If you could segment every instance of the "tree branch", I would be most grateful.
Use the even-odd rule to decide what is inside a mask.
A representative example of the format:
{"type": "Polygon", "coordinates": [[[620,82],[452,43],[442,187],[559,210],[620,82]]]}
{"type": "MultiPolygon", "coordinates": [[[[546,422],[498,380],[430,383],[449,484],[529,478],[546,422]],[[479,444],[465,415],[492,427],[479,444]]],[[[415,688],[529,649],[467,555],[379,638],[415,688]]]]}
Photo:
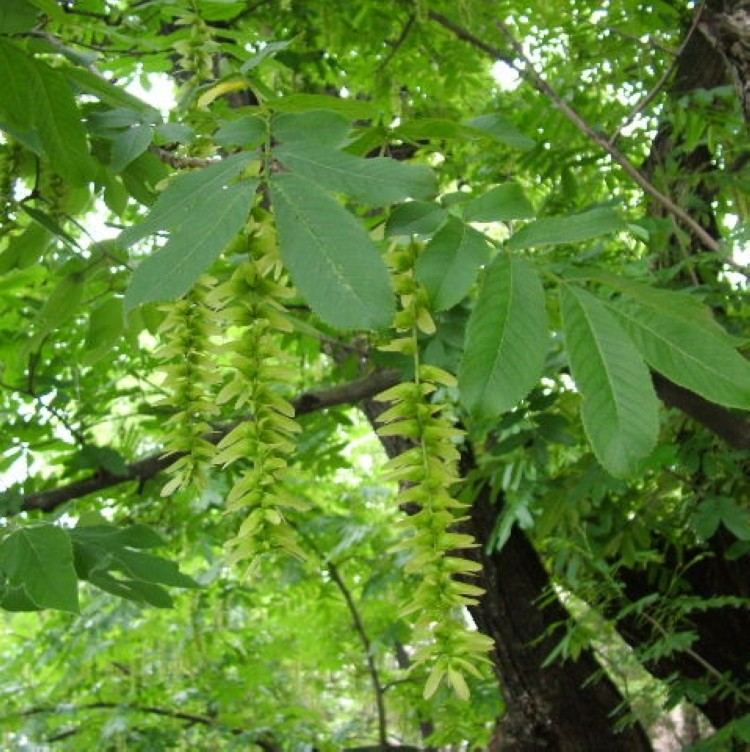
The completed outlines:
{"type": "MultiPolygon", "coordinates": [[[[115,475],[102,469],[93,476],[58,487],[25,495],[20,499],[20,503],[11,505],[15,511],[39,510],[49,512],[69,501],[131,481],[144,481],[152,478],[175,461],[178,455],[157,453],[130,464],[122,475],[115,475]]],[[[297,415],[303,415],[334,406],[354,404],[398,383],[400,376],[395,370],[373,372],[359,379],[332,387],[300,394],[293,402],[297,415]]],[[[235,422],[219,428],[206,438],[216,443],[236,426],[235,422]]]]}
{"type": "Polygon", "coordinates": [[[204,168],[216,164],[219,160],[215,158],[207,158],[184,156],[176,155],[168,149],[152,144],[148,148],[149,151],[158,157],[161,161],[175,169],[204,168]]]}
{"type": "Polygon", "coordinates": [[[508,27],[500,21],[496,21],[497,26],[504,35],[520,60],[522,65],[499,49],[479,39],[468,31],[438,13],[430,12],[429,17],[452,32],[458,37],[489,54],[495,59],[505,62],[515,69],[522,77],[553,102],[558,109],[591,141],[603,149],[643,191],[649,194],[671,214],[683,223],[707,249],[717,253],[722,249],[719,242],[708,233],[699,223],[669,197],[657,189],[639,169],[605,136],[589,125],[577,111],[568,104],[535,68],[508,27]]]}
{"type": "Polygon", "coordinates": [[[735,449],[746,450],[750,449],[750,422],[742,415],[710,402],[690,391],[672,382],[656,372],[652,372],[652,379],[659,398],[668,406],[677,408],[721,438],[729,445],[735,449]]]}
{"type": "MultiPolygon", "coordinates": [[[[237,736],[247,733],[245,729],[239,728],[225,727],[214,718],[155,706],[122,703],[103,701],[97,701],[78,705],[38,706],[0,718],[0,722],[14,718],[23,718],[43,714],[57,714],[61,712],[76,712],[101,709],[106,710],[120,709],[171,718],[189,723],[218,728],[223,728],[232,735],[237,736]]],[[[282,752],[281,747],[265,733],[253,740],[253,743],[265,752],[282,752]]],[[[71,735],[76,732],[69,733],[65,735],[71,735]]]]}
{"type": "Polygon", "coordinates": [[[329,561],[326,566],[334,582],[342,594],[363,647],[375,697],[378,716],[378,735],[380,744],[384,748],[388,748],[387,731],[387,721],[383,686],[380,680],[372,649],[372,645],[356,604],[351,593],[334,563],[329,561]]]}

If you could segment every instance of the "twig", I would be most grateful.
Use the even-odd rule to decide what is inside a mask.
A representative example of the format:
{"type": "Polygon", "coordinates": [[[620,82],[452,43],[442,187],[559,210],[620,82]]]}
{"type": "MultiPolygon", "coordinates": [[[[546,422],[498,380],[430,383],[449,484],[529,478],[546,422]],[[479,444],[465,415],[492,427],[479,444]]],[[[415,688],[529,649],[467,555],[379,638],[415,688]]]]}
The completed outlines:
{"type": "MultiPolygon", "coordinates": [[[[677,57],[680,53],[680,52],[657,40],[649,35],[646,40],[647,44],[654,48],[662,51],[671,56],[677,57]]],[[[640,37],[636,35],[614,27],[606,26],[602,28],[606,31],[616,35],[642,44],[644,40],[640,37]]]]}
{"type": "Polygon", "coordinates": [[[509,57],[499,49],[481,40],[438,13],[430,12],[431,18],[450,30],[460,38],[513,67],[516,71],[539,91],[553,101],[559,110],[585,135],[593,142],[602,148],[643,190],[654,198],[671,214],[689,228],[705,247],[714,252],[720,253],[720,244],[692,217],[669,197],[657,189],[635,165],[613,144],[602,134],[589,125],[576,110],[571,107],[537,71],[508,27],[500,21],[496,21],[497,26],[507,39],[524,65],[519,65],[518,61],[509,57]]]}
{"type": "Polygon", "coordinates": [[[382,73],[401,48],[408,36],[415,21],[415,15],[411,14],[408,18],[404,26],[397,39],[392,44],[392,48],[388,54],[378,67],[377,72],[382,73]]]}
{"type": "Polygon", "coordinates": [[[621,134],[622,130],[630,124],[636,116],[644,110],[657,96],[671,76],[679,64],[679,60],[697,27],[705,6],[705,0],[703,1],[694,15],[692,23],[679,49],[673,58],[670,64],[656,83],[646,95],[634,106],[609,139],[610,143],[614,144],[621,134]]]}
{"type": "MultiPolygon", "coordinates": [[[[130,464],[122,475],[115,475],[102,469],[94,475],[66,485],[25,495],[13,506],[13,510],[24,511],[37,510],[48,512],[69,501],[131,481],[145,481],[151,479],[177,459],[179,455],[174,454],[168,455],[157,453],[130,464]]],[[[400,376],[395,370],[373,372],[362,378],[329,388],[300,394],[293,403],[298,416],[330,407],[356,403],[398,383],[400,376]]],[[[217,442],[241,421],[236,421],[231,424],[218,427],[206,439],[217,442]]],[[[3,514],[13,514],[12,510],[3,510],[3,514]]]]}
{"type": "MultiPolygon", "coordinates": [[[[155,706],[121,703],[105,701],[98,701],[78,705],[38,706],[0,718],[0,723],[15,718],[24,718],[42,714],[57,714],[61,712],[77,712],[89,710],[110,710],[120,709],[171,718],[189,723],[222,729],[235,736],[239,736],[248,733],[245,729],[224,726],[214,718],[155,706]]],[[[265,752],[281,752],[281,749],[269,735],[264,733],[251,741],[265,752]]],[[[64,732],[66,736],[76,734],[76,729],[64,732]]]]}
{"type": "Polygon", "coordinates": [[[386,687],[380,680],[379,673],[374,659],[371,641],[351,592],[341,576],[337,566],[325,556],[313,539],[297,526],[293,525],[297,534],[324,564],[323,565],[330,575],[334,583],[341,593],[344,599],[352,619],[356,631],[362,644],[374,693],[378,718],[378,735],[381,749],[390,749],[387,737],[387,720],[385,704],[385,695],[386,687]]]}
{"type": "Polygon", "coordinates": [[[378,719],[378,739],[383,748],[388,748],[387,731],[387,721],[383,686],[380,680],[372,649],[372,644],[363,623],[359,612],[351,593],[334,563],[329,561],[326,565],[332,579],[340,591],[346,603],[356,630],[362,643],[375,697],[378,719]]]}
{"type": "Polygon", "coordinates": [[[207,158],[183,156],[177,155],[165,148],[153,144],[149,146],[149,151],[157,156],[163,162],[175,169],[202,168],[208,167],[217,163],[218,159],[214,158],[207,158]]]}

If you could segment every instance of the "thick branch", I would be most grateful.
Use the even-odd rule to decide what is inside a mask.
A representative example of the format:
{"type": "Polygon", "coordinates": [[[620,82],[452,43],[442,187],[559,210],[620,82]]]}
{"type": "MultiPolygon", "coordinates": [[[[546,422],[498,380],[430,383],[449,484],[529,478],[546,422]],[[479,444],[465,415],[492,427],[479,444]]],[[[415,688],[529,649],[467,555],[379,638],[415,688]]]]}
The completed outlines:
{"type": "Polygon", "coordinates": [[[677,408],[707,428],[722,439],[733,448],[743,450],[750,449],[750,424],[744,416],[710,402],[690,391],[673,383],[656,372],[652,373],[653,382],[659,397],[668,406],[677,408]]]}
{"type": "MultiPolygon", "coordinates": [[[[154,477],[177,459],[176,454],[166,455],[159,453],[147,457],[129,465],[126,473],[117,476],[102,469],[96,475],[59,487],[25,495],[15,507],[21,511],[40,510],[48,512],[69,501],[131,481],[144,481],[154,477]]],[[[340,405],[354,404],[398,383],[399,375],[396,371],[389,370],[374,372],[356,380],[325,389],[303,393],[294,400],[296,414],[301,415],[340,405]]],[[[216,443],[234,428],[236,423],[217,429],[209,438],[212,442],[216,443]]]]}

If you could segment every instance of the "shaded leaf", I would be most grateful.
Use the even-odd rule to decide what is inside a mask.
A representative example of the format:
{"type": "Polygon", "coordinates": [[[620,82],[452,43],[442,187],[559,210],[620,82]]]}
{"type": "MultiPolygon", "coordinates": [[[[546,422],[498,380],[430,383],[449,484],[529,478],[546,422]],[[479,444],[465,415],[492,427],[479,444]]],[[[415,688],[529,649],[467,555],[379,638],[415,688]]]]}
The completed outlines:
{"type": "Polygon", "coordinates": [[[490,222],[533,218],[535,214],[534,208],[524,194],[520,186],[514,183],[509,183],[493,187],[486,193],[470,201],[465,207],[463,212],[464,220],[478,222],[490,222]]]}
{"type": "Polygon", "coordinates": [[[86,351],[83,356],[82,362],[87,365],[91,365],[99,360],[110,351],[121,335],[124,325],[124,319],[123,302],[121,298],[111,297],[91,310],[84,345],[86,351]]]}
{"type": "Polygon", "coordinates": [[[427,166],[406,164],[387,158],[364,159],[317,144],[296,142],[276,148],[274,154],[287,168],[332,191],[343,193],[364,203],[372,205],[385,205],[409,198],[428,198],[436,192],[435,176],[427,166]]]}
{"type": "Polygon", "coordinates": [[[94,170],[89,153],[86,133],[82,118],[70,88],[62,75],[40,61],[34,61],[34,75],[31,81],[31,93],[34,103],[34,127],[38,134],[44,151],[50,160],[54,169],[68,181],[75,185],[84,185],[92,179],[94,170]]]}
{"type": "Polygon", "coordinates": [[[450,217],[448,221],[433,237],[417,260],[415,271],[416,277],[427,289],[432,307],[436,310],[448,309],[455,305],[466,296],[473,285],[481,266],[489,260],[490,246],[484,235],[454,217],[450,217]]]}
{"type": "Polygon", "coordinates": [[[117,136],[112,145],[110,164],[110,170],[115,173],[119,173],[129,164],[147,150],[152,140],[153,130],[149,125],[139,125],[127,129],[117,136]]]}
{"type": "Polygon", "coordinates": [[[224,123],[214,135],[215,142],[223,146],[240,146],[246,148],[256,146],[265,139],[267,130],[265,121],[257,116],[252,115],[243,117],[224,123]]]}
{"type": "Polygon", "coordinates": [[[324,110],[339,113],[351,119],[361,119],[368,120],[377,116],[377,107],[372,103],[358,99],[348,99],[323,95],[299,93],[277,99],[270,103],[271,108],[278,112],[306,112],[314,110],[324,110]]]}
{"type": "Polygon", "coordinates": [[[461,401],[472,413],[488,417],[495,416],[513,407],[530,392],[542,374],[547,350],[548,332],[543,288],[535,270],[524,260],[503,254],[497,257],[488,269],[480,290],[476,306],[469,319],[464,353],[459,370],[459,388],[461,401]]]}
{"type": "Polygon", "coordinates": [[[507,242],[508,248],[515,250],[527,248],[581,242],[625,229],[626,225],[612,209],[598,208],[580,214],[560,217],[543,218],[527,225],[514,234],[507,242]]]}
{"type": "Polygon", "coordinates": [[[32,90],[35,79],[35,73],[33,63],[21,49],[7,40],[0,37],[0,70],[6,71],[0,90],[0,111],[5,119],[11,124],[25,130],[31,129],[34,121],[34,101],[32,90]]]}
{"type": "Polygon", "coordinates": [[[386,223],[385,233],[386,237],[417,235],[429,235],[439,228],[448,216],[448,212],[437,204],[418,201],[410,201],[396,207],[392,210],[386,223]]]}
{"type": "Polygon", "coordinates": [[[173,300],[185,294],[220,254],[240,230],[246,221],[258,185],[257,181],[249,180],[222,189],[218,188],[203,196],[199,211],[186,218],[182,213],[186,205],[191,204],[195,199],[192,193],[165,216],[180,215],[182,224],[165,245],[143,261],[135,270],[125,296],[125,308],[126,312],[138,305],[154,301],[173,300]]]}
{"type": "Polygon", "coordinates": [[[37,608],[51,608],[78,613],[77,577],[73,564],[73,553],[68,533],[53,524],[38,524],[24,527],[9,534],[0,544],[0,568],[5,574],[11,587],[20,587],[37,608]]]}
{"type": "Polygon", "coordinates": [[[649,454],[655,446],[658,435],[658,404],[648,369],[633,342],[604,304],[588,292],[572,286],[565,285],[560,288],[564,336],[572,374],[582,395],[582,416],[585,430],[599,462],[613,475],[623,477],[636,470],[638,462],[649,454]]]}
{"type": "Polygon", "coordinates": [[[378,250],[368,235],[351,214],[316,185],[295,174],[279,173],[271,177],[272,200],[275,212],[282,255],[295,284],[318,316],[338,329],[380,328],[389,325],[394,314],[394,299],[387,270],[378,250]]]}
{"type": "Polygon", "coordinates": [[[227,197],[219,191],[240,174],[253,158],[252,154],[244,152],[219,161],[215,165],[178,176],[164,191],[159,197],[145,220],[139,224],[126,229],[118,238],[119,242],[125,245],[130,245],[147,236],[161,230],[176,229],[187,223],[202,225],[209,218],[199,216],[205,214],[210,214],[210,209],[203,204],[219,195],[223,203],[227,197]]]}
{"type": "Polygon", "coordinates": [[[536,144],[534,140],[526,136],[513,124],[498,114],[490,114],[475,118],[467,123],[466,125],[482,134],[513,148],[524,150],[532,149],[536,144]]]}

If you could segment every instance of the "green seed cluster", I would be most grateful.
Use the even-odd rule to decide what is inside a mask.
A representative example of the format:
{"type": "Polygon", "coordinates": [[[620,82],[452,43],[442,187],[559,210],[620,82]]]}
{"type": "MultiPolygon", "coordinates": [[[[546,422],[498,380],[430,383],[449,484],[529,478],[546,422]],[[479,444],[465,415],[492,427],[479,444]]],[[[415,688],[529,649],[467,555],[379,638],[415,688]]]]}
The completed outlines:
{"type": "Polygon", "coordinates": [[[191,486],[204,488],[207,481],[207,473],[217,449],[207,438],[211,430],[209,420],[219,412],[213,399],[214,389],[219,381],[215,366],[216,348],[211,339],[219,333],[215,313],[206,303],[207,291],[214,281],[204,277],[185,297],[169,305],[166,316],[159,330],[164,342],[157,355],[164,363],[160,369],[166,376],[164,385],[170,395],[161,402],[176,410],[166,423],[166,452],[181,455],[166,471],[171,477],[162,490],[162,495],[167,496],[191,486]]]}
{"type": "Polygon", "coordinates": [[[419,576],[419,582],[404,609],[403,614],[416,614],[415,640],[419,647],[414,657],[414,665],[431,666],[424,696],[430,697],[444,679],[458,695],[465,698],[469,695],[465,674],[481,676],[479,665],[489,663],[487,652],[493,647],[490,639],[468,628],[463,613],[463,607],[476,604],[483,590],[465,580],[482,567],[476,562],[459,556],[456,552],[477,545],[471,535],[454,530],[465,518],[460,515],[465,505],[453,496],[450,489],[459,479],[457,445],[463,434],[446,415],[446,405],[435,398],[440,389],[456,386],[455,377],[443,370],[419,361],[418,331],[434,331],[425,293],[414,277],[415,245],[393,251],[390,260],[395,273],[401,308],[397,316],[396,328],[404,334],[385,348],[413,355],[415,375],[412,382],[402,383],[383,392],[376,398],[392,405],[380,417],[380,435],[400,437],[408,440],[410,447],[385,465],[386,479],[401,483],[400,502],[418,510],[402,521],[408,537],[397,547],[413,552],[405,571],[419,576]]]}
{"type": "Polygon", "coordinates": [[[234,374],[218,395],[217,404],[232,403],[251,417],[235,427],[219,444],[215,463],[225,466],[243,461],[242,473],[227,498],[228,509],[244,512],[246,516],[230,546],[232,562],[249,560],[251,569],[257,564],[260,555],[281,549],[304,558],[284,517],[284,511],[291,508],[303,510],[307,507],[285,487],[284,481],[295,446],[294,437],[300,428],[294,417],[294,406],[278,392],[278,385],[295,381],[296,373],[285,362],[287,357],[280,346],[280,335],[291,329],[282,301],[292,295],[273,258],[265,255],[258,260],[248,261],[238,268],[227,283],[218,287],[211,299],[219,306],[230,329],[239,333],[231,342],[231,367],[234,374]]]}

